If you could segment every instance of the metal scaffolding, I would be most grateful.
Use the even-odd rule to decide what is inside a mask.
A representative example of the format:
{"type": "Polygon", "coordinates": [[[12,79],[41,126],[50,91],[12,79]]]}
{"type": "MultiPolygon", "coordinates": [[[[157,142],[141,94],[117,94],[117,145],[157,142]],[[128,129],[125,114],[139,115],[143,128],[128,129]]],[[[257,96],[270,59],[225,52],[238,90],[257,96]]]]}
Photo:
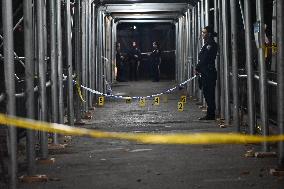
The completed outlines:
{"type": "MultiPolygon", "coordinates": [[[[6,89],[7,98],[6,109],[8,115],[15,116],[16,114],[15,93],[14,60],[13,32],[13,26],[12,5],[12,1],[8,0],[4,0],[6,1],[2,1],[2,10],[3,34],[4,62],[5,84],[7,86],[6,89]]],[[[16,128],[10,126],[8,131],[9,165],[9,185],[11,189],[16,189],[17,187],[16,180],[17,182],[17,143],[16,136],[17,138],[16,128]]]]}
{"type": "MultiPolygon", "coordinates": [[[[283,44],[284,38],[284,21],[283,17],[284,17],[283,11],[284,5],[283,1],[279,0],[277,2],[277,33],[278,33],[277,37],[278,47],[278,51],[277,62],[278,62],[277,66],[278,74],[277,73],[278,79],[277,77],[278,85],[278,124],[280,131],[279,135],[280,134],[284,135],[284,72],[284,64],[283,66],[284,58],[284,42],[283,44]]],[[[284,169],[284,143],[282,140],[279,145],[279,167],[283,169],[284,169]]]]}
{"type": "MultiPolygon", "coordinates": [[[[246,103],[248,133],[253,135],[257,132],[256,126],[259,121],[263,136],[269,136],[268,93],[268,85],[277,86],[277,125],[280,130],[278,134],[284,134],[284,79],[283,54],[284,44],[283,0],[274,1],[274,10],[273,14],[277,16],[272,25],[278,27],[273,29],[274,33],[273,39],[277,44],[277,53],[273,60],[277,67],[277,83],[269,80],[266,69],[264,43],[265,45],[264,16],[264,0],[256,0],[256,7],[252,7],[251,1],[244,0],[244,10],[242,10],[242,2],[239,0],[240,11],[238,11],[238,3],[234,0],[216,0],[212,2],[208,0],[193,1],[181,3],[143,3],[131,8],[125,4],[107,3],[90,0],[81,0],[67,1],[53,0],[49,1],[41,0],[25,0],[15,11],[22,9],[24,14],[13,28],[13,9],[11,0],[2,0],[2,21],[3,35],[0,36],[3,41],[0,45],[3,50],[3,57],[5,78],[5,91],[0,92],[0,102],[6,101],[6,114],[16,116],[16,97],[25,99],[25,114],[27,118],[48,122],[64,124],[68,120],[69,125],[74,126],[74,121],[79,124],[86,114],[95,105],[97,96],[84,90],[80,91],[80,87],[76,87],[75,84],[85,86],[103,93],[107,92],[107,84],[115,82],[115,59],[117,36],[117,24],[124,22],[150,22],[157,23],[165,22],[175,25],[175,62],[176,66],[175,79],[179,83],[195,75],[195,69],[198,59],[198,53],[202,46],[201,31],[206,25],[212,25],[218,34],[216,41],[220,45],[216,60],[217,77],[216,98],[216,113],[228,126],[232,122],[237,132],[242,132],[242,127],[240,117],[241,105],[239,88],[241,79],[246,79],[247,89],[246,94],[247,98],[246,103]],[[245,68],[246,75],[241,77],[239,68],[240,62],[238,54],[238,36],[240,36],[237,19],[242,16],[244,24],[245,68]],[[24,27],[24,57],[20,57],[14,50],[13,32],[23,21],[24,27]],[[255,35],[259,36],[257,43],[259,76],[254,73],[253,61],[252,9],[256,10],[256,22],[254,26],[255,35]],[[20,75],[14,71],[18,61],[24,69],[23,79],[25,80],[24,93],[16,94],[15,87],[15,80],[20,75]],[[258,121],[256,103],[260,104],[260,113],[258,121]],[[256,93],[261,94],[257,103],[256,93]],[[209,14],[214,8],[214,14],[209,14]],[[255,85],[258,81],[258,91],[255,85]],[[50,110],[47,102],[51,104],[50,110]],[[81,91],[82,97],[78,96],[81,91]]],[[[39,131],[39,140],[35,137],[38,132],[30,130],[27,133],[26,153],[28,165],[27,175],[35,175],[36,163],[35,145],[40,142],[40,158],[45,159],[49,158],[48,145],[48,133],[39,131]]],[[[17,185],[17,128],[9,127],[8,139],[10,188],[15,189],[17,185]]],[[[198,99],[199,103],[204,103],[203,97],[196,80],[191,84],[187,84],[187,91],[189,95],[198,99]]],[[[278,147],[279,161],[279,167],[284,167],[284,143],[280,142],[278,147]]],[[[51,133],[54,145],[60,143],[57,133],[51,133]]],[[[267,153],[270,149],[268,143],[263,143],[262,150],[267,153]]]]}

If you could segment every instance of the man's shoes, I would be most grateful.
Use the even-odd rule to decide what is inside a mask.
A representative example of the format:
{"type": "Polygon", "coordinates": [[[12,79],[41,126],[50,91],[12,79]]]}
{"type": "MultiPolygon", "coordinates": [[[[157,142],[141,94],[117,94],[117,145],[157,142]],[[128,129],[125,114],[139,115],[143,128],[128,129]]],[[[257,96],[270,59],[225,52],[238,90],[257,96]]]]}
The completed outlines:
{"type": "Polygon", "coordinates": [[[206,116],[208,115],[205,116],[198,119],[199,120],[215,120],[215,116],[206,116]]]}

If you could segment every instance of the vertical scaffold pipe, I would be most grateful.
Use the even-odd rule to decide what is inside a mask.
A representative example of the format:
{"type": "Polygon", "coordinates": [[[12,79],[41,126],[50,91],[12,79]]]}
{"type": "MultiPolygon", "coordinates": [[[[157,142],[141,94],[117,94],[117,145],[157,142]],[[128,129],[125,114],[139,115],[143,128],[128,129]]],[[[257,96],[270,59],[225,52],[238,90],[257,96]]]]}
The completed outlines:
{"type": "MultiPolygon", "coordinates": [[[[197,50],[197,36],[198,38],[196,30],[197,26],[197,14],[196,9],[197,11],[197,6],[196,6],[192,8],[192,58],[193,62],[192,64],[193,68],[191,69],[193,69],[193,73],[195,73],[195,67],[197,63],[197,54],[196,56],[197,50]]],[[[195,79],[193,82],[193,87],[192,96],[195,96],[196,98],[197,82],[195,79]]]]}
{"type": "MultiPolygon", "coordinates": [[[[216,114],[219,115],[220,115],[220,50],[218,50],[216,59],[215,64],[215,66],[217,70],[217,78],[215,95],[216,103],[216,114]]],[[[214,0],[214,31],[217,32],[218,36],[217,41],[219,44],[219,13],[218,0],[214,0]]]]}
{"type": "Polygon", "coordinates": [[[204,5],[205,7],[205,0],[201,0],[200,3],[200,7],[201,15],[200,13],[201,17],[201,27],[200,25],[201,29],[205,27],[205,13],[204,9],[205,11],[204,5]]]}
{"type": "Polygon", "coordinates": [[[177,50],[178,48],[178,60],[177,62],[178,66],[177,64],[178,68],[178,80],[176,81],[180,82],[181,80],[182,75],[181,70],[182,69],[181,66],[181,60],[182,56],[181,47],[181,40],[180,42],[181,36],[181,31],[182,25],[181,21],[182,23],[182,18],[179,18],[178,23],[178,46],[177,50]]]}
{"type": "MultiPolygon", "coordinates": [[[[100,33],[99,22],[100,17],[99,13],[101,8],[100,9],[100,5],[94,4],[94,27],[95,31],[94,38],[94,56],[95,60],[94,65],[95,66],[94,73],[94,79],[95,85],[94,85],[96,90],[99,90],[100,84],[99,76],[98,75],[100,68],[100,63],[101,58],[99,52],[100,54],[99,43],[99,35],[100,37],[99,31],[100,33]]],[[[97,97],[95,93],[94,95],[94,101],[96,101],[95,98],[97,97]]]]}
{"type": "Polygon", "coordinates": [[[179,70],[178,63],[178,55],[179,57],[178,50],[178,29],[179,25],[177,21],[175,24],[175,42],[176,40],[175,47],[176,51],[175,52],[175,68],[176,66],[175,73],[175,80],[178,81],[178,68],[179,70]]]}
{"type": "Polygon", "coordinates": [[[223,59],[224,73],[223,71],[224,86],[225,94],[224,92],[225,104],[225,122],[226,124],[230,124],[230,110],[229,91],[230,90],[229,83],[229,78],[230,80],[229,71],[229,54],[228,49],[229,51],[229,46],[228,41],[229,43],[228,30],[228,11],[227,0],[222,0],[222,16],[223,24],[222,22],[223,30],[223,59]]]}
{"type": "MultiPolygon", "coordinates": [[[[193,14],[194,14],[193,8],[192,8],[190,9],[189,10],[189,53],[190,69],[190,78],[193,77],[194,73],[194,49],[193,51],[194,44],[194,40],[193,36],[194,30],[194,18],[193,14]]],[[[189,84],[190,90],[190,96],[193,97],[194,95],[194,81],[193,81],[189,84]]]]}
{"type": "MultiPolygon", "coordinates": [[[[95,4],[94,7],[94,19],[95,25],[94,23],[95,33],[94,39],[95,57],[95,63],[94,61],[95,67],[94,73],[95,89],[97,90],[99,86],[98,76],[97,75],[99,68],[99,61],[98,50],[99,52],[98,47],[98,34],[99,30],[98,25],[98,20],[99,14],[98,16],[99,5],[95,4]]],[[[94,93],[94,98],[95,100],[96,96],[94,93]]]]}
{"type": "MultiPolygon", "coordinates": [[[[200,43],[201,37],[201,28],[202,30],[201,21],[201,2],[198,2],[197,7],[197,49],[198,47],[197,51],[197,53],[201,47],[201,41],[200,43]]],[[[198,53],[196,55],[198,61],[198,53]]]]}
{"type": "MultiPolygon", "coordinates": [[[[43,15],[45,11],[43,11],[45,5],[44,0],[38,0],[37,2],[36,0],[37,6],[37,29],[38,49],[38,53],[37,51],[38,57],[39,81],[40,107],[40,120],[45,121],[47,121],[47,117],[46,86],[46,72],[45,55],[44,32],[43,23],[44,15],[43,15]]],[[[40,138],[40,142],[41,158],[46,159],[47,159],[48,155],[48,144],[47,133],[45,132],[39,132],[41,133],[40,138]]]]}
{"type": "Polygon", "coordinates": [[[183,81],[187,79],[185,78],[188,78],[189,63],[188,60],[188,39],[189,41],[188,34],[188,14],[186,11],[184,19],[184,38],[182,38],[187,40],[184,40],[183,50],[184,54],[184,76],[183,81]]]}
{"type": "Polygon", "coordinates": [[[183,81],[187,78],[188,78],[188,50],[187,51],[188,47],[188,25],[187,27],[188,20],[188,16],[186,11],[183,21],[183,38],[181,39],[185,39],[183,45],[182,49],[183,51],[184,56],[183,54],[184,69],[183,69],[184,74],[182,80],[183,81]]]}
{"type": "MultiPolygon", "coordinates": [[[[96,54],[96,35],[96,5],[94,1],[92,4],[91,2],[91,22],[92,34],[91,41],[92,55],[91,60],[92,68],[91,72],[92,88],[95,89],[96,85],[95,72],[96,66],[95,62],[96,54]]],[[[94,103],[94,99],[95,95],[93,94],[92,93],[91,101],[91,105],[93,108],[94,103]]]]}
{"type": "MultiPolygon", "coordinates": [[[[277,99],[278,105],[278,126],[280,130],[280,134],[283,135],[284,133],[284,63],[284,18],[283,20],[284,15],[283,11],[284,7],[284,3],[282,0],[278,0],[277,3],[277,30],[278,36],[277,34],[278,48],[278,52],[277,59],[278,65],[277,63],[278,91],[278,101],[277,99]]],[[[282,140],[279,144],[279,167],[284,170],[284,143],[282,140]]]]}
{"type": "Polygon", "coordinates": [[[185,54],[184,50],[185,40],[182,39],[185,39],[184,25],[185,21],[185,16],[182,16],[180,20],[180,36],[179,40],[180,44],[180,54],[181,52],[180,61],[180,81],[178,82],[182,82],[185,76],[185,68],[186,70],[185,65],[184,58],[185,54]]]}
{"type": "MultiPolygon", "coordinates": [[[[95,9],[96,11],[95,3],[92,3],[91,6],[91,13],[92,17],[91,15],[92,20],[91,18],[92,24],[92,40],[91,42],[92,46],[91,50],[92,48],[92,57],[91,61],[92,65],[91,76],[92,84],[92,88],[95,89],[96,85],[95,72],[96,66],[95,62],[96,54],[95,56],[96,50],[96,45],[95,41],[96,31],[96,20],[95,9]]],[[[91,106],[93,106],[94,93],[92,96],[91,102],[91,106]]]]}
{"type": "Polygon", "coordinates": [[[237,24],[237,2],[234,0],[230,0],[230,4],[231,22],[231,41],[232,65],[232,74],[233,102],[233,124],[237,131],[238,132],[240,132],[239,115],[239,103],[238,76],[238,54],[237,49],[238,51],[237,40],[238,33],[237,24]]]}
{"type": "Polygon", "coordinates": [[[186,32],[185,28],[186,16],[183,16],[181,20],[182,25],[181,26],[181,32],[182,30],[180,38],[181,40],[181,53],[182,53],[181,60],[182,64],[181,65],[181,82],[185,79],[185,75],[186,69],[187,69],[185,65],[186,65],[185,60],[185,51],[186,39],[186,32]],[[185,40],[183,40],[181,39],[185,39],[185,40]]]}
{"type": "MultiPolygon", "coordinates": [[[[113,38],[112,43],[112,59],[115,64],[116,62],[116,51],[117,35],[117,22],[115,22],[114,18],[112,21],[112,40],[113,38]]],[[[112,80],[113,82],[116,78],[115,77],[115,70],[113,70],[113,80],[112,80]]]]}
{"type": "Polygon", "coordinates": [[[106,25],[106,59],[107,57],[108,61],[106,61],[107,64],[106,69],[107,67],[106,72],[106,82],[107,80],[110,84],[111,82],[111,73],[112,67],[111,56],[110,52],[111,54],[111,18],[110,16],[106,16],[106,22],[107,20],[106,25]]]}
{"type": "MultiPolygon", "coordinates": [[[[58,121],[58,91],[57,80],[58,76],[57,69],[58,67],[56,53],[56,30],[55,7],[55,2],[56,1],[53,0],[49,1],[49,5],[50,23],[50,51],[51,71],[51,92],[52,112],[52,121],[53,123],[57,123],[58,121]]],[[[55,132],[53,135],[53,142],[54,144],[58,144],[58,136],[55,132]]]]}
{"type": "Polygon", "coordinates": [[[209,10],[210,12],[209,7],[210,9],[209,0],[205,0],[205,12],[204,10],[205,18],[205,26],[206,26],[210,25],[209,14],[209,10]]]}
{"type": "Polygon", "coordinates": [[[187,47],[186,48],[188,38],[187,33],[187,25],[186,27],[187,19],[187,13],[184,14],[186,15],[182,17],[182,35],[181,39],[185,39],[186,40],[182,40],[182,45],[181,47],[183,56],[182,57],[182,80],[180,81],[184,81],[186,77],[187,69],[188,71],[187,63],[186,59],[187,55],[186,51],[187,47]]]}
{"type": "MultiPolygon", "coordinates": [[[[198,8],[198,20],[197,35],[198,33],[197,37],[198,41],[197,46],[198,50],[197,48],[196,58],[197,56],[197,62],[198,60],[198,53],[202,46],[201,32],[203,25],[203,14],[202,10],[203,11],[202,7],[203,5],[202,1],[200,1],[197,6],[198,8]]],[[[197,88],[197,92],[198,100],[200,101],[198,101],[202,106],[203,104],[203,97],[202,92],[199,88],[198,86],[197,88]]]]}
{"type": "MultiPolygon", "coordinates": [[[[81,23],[82,33],[81,37],[82,41],[82,50],[81,65],[82,69],[81,76],[82,85],[87,86],[86,79],[87,78],[86,73],[86,38],[86,0],[82,0],[81,5],[82,6],[81,9],[82,13],[81,15],[81,19],[82,25],[81,23]]],[[[87,99],[87,94],[85,90],[84,91],[83,89],[82,94],[86,101],[83,105],[84,112],[86,113],[88,108],[87,99]]]]}
{"type": "MultiPolygon", "coordinates": [[[[205,1],[207,0],[201,0],[201,20],[200,35],[199,34],[200,38],[200,50],[204,44],[204,41],[202,37],[201,38],[201,33],[202,29],[207,25],[204,24],[206,24],[205,5],[205,1]]],[[[204,107],[208,106],[206,104],[206,102],[203,95],[203,91],[201,90],[199,90],[200,102],[201,104],[202,102],[202,106],[204,107]]]]}
{"type": "Polygon", "coordinates": [[[178,19],[177,27],[178,25],[177,34],[177,40],[178,38],[177,43],[177,69],[178,67],[177,71],[178,69],[177,76],[177,80],[179,83],[180,79],[180,74],[181,76],[180,69],[180,56],[181,58],[180,45],[181,45],[180,40],[181,30],[180,32],[181,28],[181,24],[180,21],[181,23],[181,18],[178,19]]]}
{"type": "MultiPolygon", "coordinates": [[[[47,5],[47,1],[45,0],[43,3],[43,10],[42,8],[43,12],[42,14],[43,16],[43,41],[44,45],[43,43],[44,51],[44,57],[45,65],[47,65],[47,59],[48,61],[47,52],[48,51],[47,47],[48,49],[47,44],[47,10],[46,12],[47,5]]],[[[47,96],[46,94],[46,98],[50,98],[47,96]]],[[[48,112],[48,107],[46,111],[48,112]]],[[[45,70],[47,68],[46,66],[45,70]]]]}
{"type": "Polygon", "coordinates": [[[184,38],[183,37],[183,23],[184,17],[181,17],[179,23],[179,50],[180,54],[179,59],[179,82],[181,82],[183,78],[183,70],[184,72],[183,67],[184,69],[183,63],[184,65],[183,59],[184,55],[183,57],[184,53],[183,52],[183,47],[184,41],[180,39],[184,38]]]}
{"type": "MultiPolygon", "coordinates": [[[[81,35],[80,19],[81,13],[81,1],[79,0],[77,1],[75,1],[75,6],[74,25],[74,39],[75,37],[74,46],[74,56],[75,62],[76,78],[76,82],[77,80],[80,84],[81,82],[81,71],[82,73],[81,64],[81,39],[80,41],[81,35]]],[[[75,97],[75,103],[76,101],[75,110],[75,117],[76,123],[80,123],[81,121],[81,108],[82,106],[80,98],[78,94],[75,97]]]]}
{"type": "Polygon", "coordinates": [[[61,15],[61,1],[56,1],[56,11],[57,35],[57,50],[58,72],[58,94],[59,98],[58,101],[59,119],[59,123],[63,124],[64,122],[64,110],[63,91],[63,72],[62,53],[62,34],[61,15]]]}
{"type": "Polygon", "coordinates": [[[225,96],[224,79],[224,70],[223,49],[223,27],[222,10],[222,0],[218,0],[219,16],[219,30],[218,34],[219,40],[218,38],[219,48],[219,62],[220,60],[219,69],[219,75],[218,73],[220,80],[220,118],[223,119],[225,118],[225,96]]]}
{"type": "Polygon", "coordinates": [[[102,79],[101,81],[102,73],[102,46],[101,42],[102,36],[102,18],[101,7],[98,7],[97,12],[97,31],[98,29],[97,36],[97,53],[96,51],[97,57],[97,74],[96,72],[97,84],[98,84],[96,90],[103,91],[101,90],[102,86],[102,79]]]}
{"type": "MultiPolygon", "coordinates": [[[[188,12],[188,24],[187,22],[188,29],[187,33],[188,33],[188,64],[188,78],[191,78],[193,73],[193,69],[192,71],[193,65],[193,49],[192,51],[193,46],[192,29],[192,22],[193,24],[192,17],[192,10],[188,9],[187,14],[188,12]]],[[[192,82],[190,83],[188,83],[188,88],[190,97],[191,96],[193,96],[193,87],[192,82]]]]}
{"type": "MultiPolygon", "coordinates": [[[[257,0],[257,5],[256,9],[257,15],[257,20],[259,24],[259,39],[258,56],[258,60],[260,75],[259,86],[260,92],[259,90],[260,98],[260,115],[261,119],[262,131],[264,136],[268,136],[269,135],[268,124],[268,112],[267,107],[268,109],[267,102],[267,78],[265,61],[264,52],[264,46],[263,48],[265,35],[264,28],[264,21],[263,0],[257,0]]],[[[264,153],[269,151],[269,146],[267,142],[263,142],[263,149],[264,153]]]]}
{"type": "MultiPolygon", "coordinates": [[[[273,0],[273,4],[272,19],[272,42],[271,40],[272,45],[276,45],[277,41],[277,14],[276,16],[277,12],[277,1],[279,0],[273,0]]],[[[271,64],[271,70],[277,70],[276,65],[277,67],[277,55],[276,50],[274,50],[272,51],[271,64]]]]}
{"type": "MultiPolygon", "coordinates": [[[[88,74],[87,80],[88,86],[92,88],[93,86],[92,73],[92,67],[93,67],[91,58],[92,56],[92,37],[92,21],[91,8],[92,0],[88,0],[87,3],[87,14],[86,12],[87,18],[86,17],[87,25],[87,42],[88,46],[87,55],[87,76],[88,74]]],[[[93,95],[92,93],[88,93],[88,99],[87,104],[88,102],[88,107],[91,108],[92,106],[92,99],[93,95]]]]}
{"type": "Polygon", "coordinates": [[[73,101],[74,103],[73,94],[73,80],[72,75],[73,71],[72,56],[72,50],[71,33],[72,35],[71,26],[71,13],[70,4],[70,0],[66,0],[66,24],[67,34],[66,38],[67,42],[67,56],[68,74],[68,120],[70,125],[74,125],[74,106],[73,101]]]}
{"type": "MultiPolygon", "coordinates": [[[[36,118],[35,117],[34,106],[35,106],[34,95],[34,60],[33,56],[34,58],[33,41],[34,43],[33,34],[33,14],[32,7],[33,1],[31,0],[25,0],[24,3],[23,7],[24,17],[24,33],[25,55],[25,69],[26,91],[26,104],[27,118],[32,119],[36,118]]],[[[27,130],[27,157],[28,171],[28,175],[33,175],[35,172],[35,132],[32,130],[27,130]]]]}
{"type": "MultiPolygon", "coordinates": [[[[109,53],[110,51],[110,29],[109,31],[110,27],[110,17],[106,15],[105,18],[105,35],[104,39],[105,43],[105,52],[104,56],[105,62],[105,76],[104,81],[110,81],[111,65],[109,53]]],[[[106,88],[107,90],[107,87],[106,88]]]]}
{"type": "MultiPolygon", "coordinates": [[[[13,38],[13,28],[12,23],[13,25],[12,6],[12,1],[8,0],[2,0],[2,13],[3,29],[4,55],[4,66],[5,82],[7,98],[7,102],[6,106],[8,115],[15,116],[16,113],[15,108],[15,84],[14,73],[15,75],[14,68],[14,58],[13,51],[14,53],[13,38]]],[[[10,189],[17,189],[17,148],[16,131],[16,127],[9,127],[8,132],[8,141],[9,147],[8,145],[9,153],[9,183],[10,189]]]]}
{"type": "Polygon", "coordinates": [[[100,12],[102,13],[102,20],[101,24],[102,22],[101,28],[102,26],[102,36],[101,40],[102,48],[102,74],[100,78],[101,78],[102,82],[101,81],[102,85],[102,89],[101,92],[102,90],[105,94],[106,92],[106,84],[105,80],[106,76],[106,58],[105,60],[106,56],[106,18],[105,11],[100,12]]]}
{"type": "MultiPolygon", "coordinates": [[[[190,77],[190,66],[189,51],[190,51],[189,44],[189,39],[190,41],[189,34],[189,26],[190,16],[188,8],[187,11],[185,13],[186,17],[185,22],[185,30],[186,34],[185,32],[186,37],[185,50],[184,48],[185,52],[185,56],[184,59],[186,63],[186,65],[185,63],[187,70],[186,68],[185,79],[190,77]]],[[[189,84],[187,84],[187,91],[189,95],[189,84]]]]}
{"type": "Polygon", "coordinates": [[[99,59],[100,61],[100,67],[98,76],[99,78],[99,87],[100,85],[99,91],[105,92],[104,89],[104,62],[105,64],[104,55],[104,16],[103,11],[104,10],[100,9],[99,14],[100,14],[99,27],[101,32],[99,38],[99,43],[100,49],[99,47],[100,55],[99,59]]]}
{"type": "Polygon", "coordinates": [[[247,79],[247,99],[248,115],[249,131],[251,135],[255,134],[255,110],[254,91],[254,84],[253,80],[254,80],[252,61],[252,35],[250,31],[251,25],[252,27],[251,14],[251,2],[249,1],[244,1],[244,5],[245,29],[246,30],[245,34],[246,54],[246,59],[247,79]]]}

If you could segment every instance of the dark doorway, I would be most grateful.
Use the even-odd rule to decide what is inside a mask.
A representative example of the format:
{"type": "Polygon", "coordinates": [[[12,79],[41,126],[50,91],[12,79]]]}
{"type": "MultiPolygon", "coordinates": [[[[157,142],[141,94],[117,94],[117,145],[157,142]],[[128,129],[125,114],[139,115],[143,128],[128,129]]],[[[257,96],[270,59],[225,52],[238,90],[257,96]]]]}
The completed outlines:
{"type": "Polygon", "coordinates": [[[127,53],[131,46],[133,41],[137,42],[138,47],[141,51],[142,55],[141,61],[139,69],[139,80],[147,80],[151,79],[152,73],[151,62],[147,54],[153,51],[152,43],[157,40],[160,45],[160,49],[162,53],[162,62],[160,68],[160,76],[162,80],[173,80],[175,77],[175,26],[170,23],[120,23],[117,27],[117,42],[121,44],[121,49],[123,53],[127,53]]]}

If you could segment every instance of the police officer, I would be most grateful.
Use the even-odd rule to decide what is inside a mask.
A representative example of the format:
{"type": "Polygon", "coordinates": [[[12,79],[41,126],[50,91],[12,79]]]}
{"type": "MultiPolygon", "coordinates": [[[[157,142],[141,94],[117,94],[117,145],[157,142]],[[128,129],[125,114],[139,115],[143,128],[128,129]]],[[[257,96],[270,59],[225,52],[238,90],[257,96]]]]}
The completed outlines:
{"type": "Polygon", "coordinates": [[[116,53],[116,59],[117,75],[116,80],[119,81],[126,81],[125,78],[125,58],[121,51],[121,47],[120,43],[117,43],[116,48],[117,52],[116,53]]]}
{"type": "Polygon", "coordinates": [[[161,54],[158,43],[157,42],[153,42],[153,49],[155,49],[151,52],[150,56],[152,64],[153,74],[153,82],[159,82],[160,78],[160,70],[161,58],[161,54]]]}
{"type": "Polygon", "coordinates": [[[213,40],[216,35],[216,34],[210,26],[206,26],[202,31],[202,37],[204,40],[204,44],[199,53],[198,58],[198,63],[196,67],[196,70],[197,74],[201,76],[199,84],[201,85],[200,88],[202,89],[204,97],[206,101],[207,105],[207,112],[206,116],[198,119],[201,120],[215,120],[215,89],[217,77],[217,72],[215,66],[215,60],[217,52],[217,43],[213,40]]]}
{"type": "Polygon", "coordinates": [[[133,79],[137,81],[138,79],[139,66],[141,57],[141,51],[139,50],[135,41],[133,41],[132,44],[132,48],[131,48],[128,56],[129,58],[129,80],[133,80],[133,79]]]}

